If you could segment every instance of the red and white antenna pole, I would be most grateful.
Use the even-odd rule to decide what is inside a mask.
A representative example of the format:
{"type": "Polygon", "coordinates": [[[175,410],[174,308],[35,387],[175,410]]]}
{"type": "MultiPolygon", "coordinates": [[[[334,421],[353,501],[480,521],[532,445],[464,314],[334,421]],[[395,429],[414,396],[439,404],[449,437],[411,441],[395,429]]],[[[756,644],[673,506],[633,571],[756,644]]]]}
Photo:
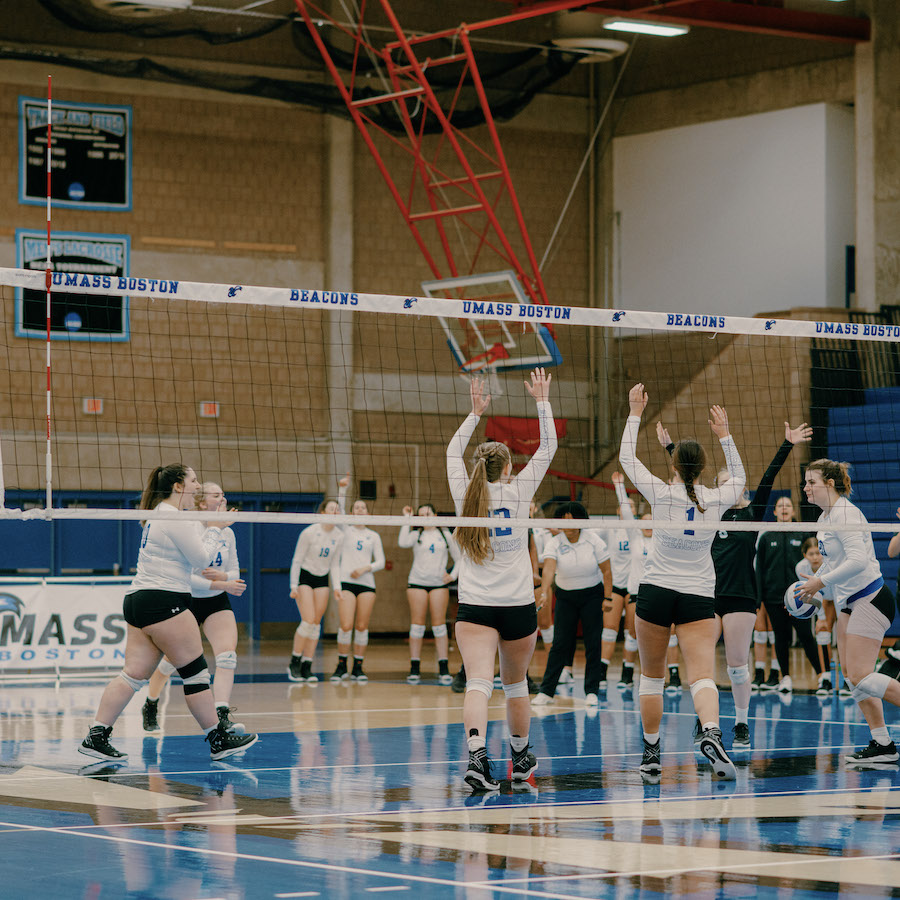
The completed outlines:
{"type": "Polygon", "coordinates": [[[47,104],[47,135],[46,180],[47,239],[46,248],[46,366],[47,376],[46,409],[46,506],[49,511],[52,507],[52,460],[51,437],[51,287],[52,283],[51,260],[51,167],[52,145],[52,76],[48,75],[47,104]]]}

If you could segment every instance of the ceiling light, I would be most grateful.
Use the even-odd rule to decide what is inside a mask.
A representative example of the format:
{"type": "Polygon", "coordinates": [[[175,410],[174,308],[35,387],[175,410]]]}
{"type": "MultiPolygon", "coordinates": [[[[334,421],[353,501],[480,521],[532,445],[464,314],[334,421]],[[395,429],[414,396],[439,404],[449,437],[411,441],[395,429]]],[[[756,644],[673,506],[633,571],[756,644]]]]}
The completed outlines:
{"type": "Polygon", "coordinates": [[[689,30],[689,26],[664,23],[659,23],[654,21],[618,18],[608,18],[603,21],[603,28],[610,30],[660,36],[674,36],[686,34],[689,30]]]}

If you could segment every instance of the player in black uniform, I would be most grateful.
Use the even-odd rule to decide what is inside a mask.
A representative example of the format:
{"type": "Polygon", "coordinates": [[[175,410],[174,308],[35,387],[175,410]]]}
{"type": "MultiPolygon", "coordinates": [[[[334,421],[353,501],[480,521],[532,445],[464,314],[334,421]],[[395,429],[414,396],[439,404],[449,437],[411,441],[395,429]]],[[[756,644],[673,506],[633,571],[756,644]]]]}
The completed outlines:
{"type": "MultiPolygon", "coordinates": [[[[727,671],[731,682],[736,714],[732,746],[734,750],[747,750],[751,747],[748,718],[751,689],[751,677],[748,662],[750,645],[756,617],[757,588],[754,567],[757,533],[750,531],[735,531],[719,530],[711,549],[716,575],[715,613],[724,636],[727,671]]],[[[785,439],[766,470],[751,500],[745,494],[740,502],[725,512],[722,518],[726,521],[761,521],[767,508],[774,481],[795,444],[809,441],[813,430],[805,423],[793,429],[785,422],[785,439]]],[[[671,454],[674,447],[665,428],[657,430],[661,442],[671,454]]],[[[728,479],[728,470],[721,470],[716,477],[717,484],[728,479]]],[[[695,738],[700,734],[699,724],[695,729],[695,738]]]]}

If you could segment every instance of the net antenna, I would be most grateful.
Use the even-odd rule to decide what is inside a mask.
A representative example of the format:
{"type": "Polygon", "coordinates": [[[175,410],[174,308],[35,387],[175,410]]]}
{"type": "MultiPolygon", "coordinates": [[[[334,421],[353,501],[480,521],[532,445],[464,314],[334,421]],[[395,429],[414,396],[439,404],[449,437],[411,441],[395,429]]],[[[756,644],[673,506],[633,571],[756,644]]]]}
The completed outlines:
{"type": "Polygon", "coordinates": [[[492,395],[499,396],[504,393],[500,375],[540,367],[559,366],[562,358],[551,326],[533,322],[515,323],[489,317],[502,315],[510,307],[517,309],[530,303],[513,270],[422,282],[424,296],[464,300],[472,304],[472,312],[478,312],[479,305],[487,318],[440,318],[451,353],[462,378],[478,375],[485,377],[492,395]]]}
{"type": "MultiPolygon", "coordinates": [[[[470,38],[470,33],[543,13],[530,9],[482,22],[463,24],[427,35],[405,30],[388,0],[375,0],[359,5],[355,22],[340,21],[311,0],[294,1],[317,49],[435,279],[454,279],[500,268],[511,270],[527,303],[546,305],[549,301],[510,174],[470,38]],[[502,222],[515,223],[508,232],[502,222]]],[[[497,353],[484,358],[489,369],[493,369],[502,357],[503,339],[492,343],[497,353]]],[[[576,6],[576,0],[570,0],[559,7],[576,6]]],[[[472,366],[478,361],[465,357],[472,366]]]]}

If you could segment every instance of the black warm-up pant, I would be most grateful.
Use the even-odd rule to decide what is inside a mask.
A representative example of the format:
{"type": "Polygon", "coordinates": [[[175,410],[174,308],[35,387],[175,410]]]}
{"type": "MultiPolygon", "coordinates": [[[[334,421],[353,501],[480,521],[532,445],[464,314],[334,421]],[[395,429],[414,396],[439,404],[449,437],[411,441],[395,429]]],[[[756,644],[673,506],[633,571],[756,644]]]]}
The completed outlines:
{"type": "Polygon", "coordinates": [[[817,675],[822,671],[819,659],[818,650],[813,629],[816,618],[806,619],[798,619],[791,616],[784,607],[783,599],[779,597],[777,601],[766,598],[765,605],[775,635],[775,651],[782,675],[790,675],[789,655],[792,638],[792,629],[796,631],[798,638],[809,661],[817,675]]]}
{"type": "Polygon", "coordinates": [[[600,677],[601,638],[603,625],[603,586],[601,582],[598,586],[579,590],[566,590],[556,587],[556,604],[554,618],[554,637],[540,689],[541,693],[554,696],[562,670],[567,665],[571,665],[576,646],[578,621],[581,620],[586,656],[586,666],[584,680],[585,694],[598,693],[600,677]]]}

